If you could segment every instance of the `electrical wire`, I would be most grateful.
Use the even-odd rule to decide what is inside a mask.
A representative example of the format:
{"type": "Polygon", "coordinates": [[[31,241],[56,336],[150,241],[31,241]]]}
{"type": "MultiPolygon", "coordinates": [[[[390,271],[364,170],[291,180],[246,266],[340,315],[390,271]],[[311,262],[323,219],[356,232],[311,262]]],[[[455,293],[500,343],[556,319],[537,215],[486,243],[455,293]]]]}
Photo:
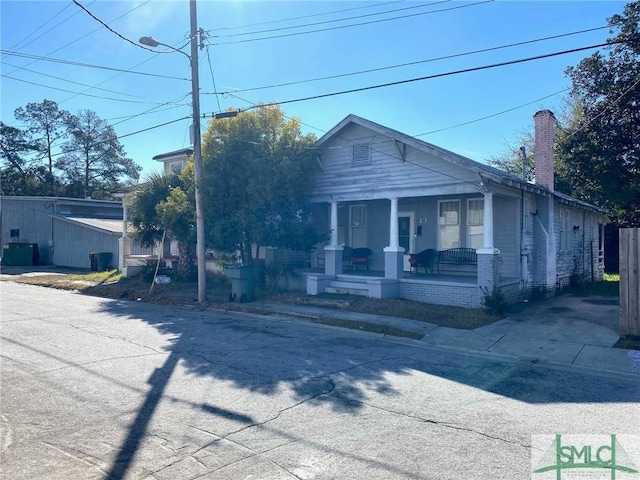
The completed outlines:
{"type": "Polygon", "coordinates": [[[230,38],[239,36],[254,35],[279,31],[295,29],[346,21],[392,13],[430,6],[438,4],[451,2],[451,0],[439,0],[433,2],[397,9],[374,13],[356,16],[311,23],[291,26],[277,28],[257,31],[240,33],[225,35],[216,35],[215,38],[230,38]]]}
{"type": "MultiPolygon", "coordinates": [[[[213,71],[212,64],[210,56],[210,48],[208,44],[206,47],[206,52],[209,69],[211,75],[213,87],[215,92],[217,90],[213,71]]],[[[216,95],[216,99],[219,111],[220,110],[222,110],[220,103],[219,97],[220,96],[216,95]]]]}
{"type": "Polygon", "coordinates": [[[136,46],[142,49],[150,51],[157,53],[170,53],[168,52],[160,52],[153,49],[145,46],[137,42],[135,42],[125,37],[113,29],[106,23],[97,17],[90,11],[76,0],[72,0],[72,2],[86,12],[90,16],[108,30],[116,35],[123,40],[136,46]]]}
{"type": "Polygon", "coordinates": [[[419,13],[383,19],[375,20],[348,25],[339,26],[300,32],[299,32],[248,39],[214,43],[214,45],[227,45],[257,41],[295,36],[322,32],[373,24],[407,18],[442,12],[455,10],[493,2],[496,0],[483,0],[474,3],[462,5],[419,13]]]}
{"type": "Polygon", "coordinates": [[[627,89],[615,100],[605,107],[603,111],[598,114],[591,119],[585,124],[573,132],[567,135],[567,138],[571,137],[583,131],[591,124],[597,119],[603,115],[614,106],[621,101],[624,96],[631,91],[640,84],[640,75],[638,75],[635,82],[627,89]]]}
{"type": "Polygon", "coordinates": [[[328,15],[369,8],[375,8],[390,4],[401,3],[405,0],[395,0],[387,2],[379,3],[372,5],[368,5],[344,9],[321,13],[307,15],[276,20],[245,25],[241,26],[227,27],[222,27],[215,29],[218,31],[223,30],[240,29],[263,25],[286,22],[289,21],[328,15]]]}
{"type": "Polygon", "coordinates": [[[623,43],[623,40],[613,40],[609,42],[557,52],[519,59],[475,67],[454,71],[414,78],[363,87],[311,96],[300,98],[268,103],[261,106],[269,106],[300,102],[359,92],[382,88],[448,76],[479,71],[538,60],[601,47],[608,46],[618,43],[623,43]]]}
{"type": "Polygon", "coordinates": [[[0,50],[0,54],[22,58],[28,58],[37,60],[63,64],[88,68],[101,69],[105,70],[138,75],[150,76],[152,77],[186,81],[191,82],[189,78],[171,76],[151,73],[147,72],[141,72],[133,70],[85,63],[47,57],[21,53],[12,51],[0,50]]]}
{"type": "Polygon", "coordinates": [[[232,93],[237,93],[289,86],[325,80],[340,78],[393,69],[444,60],[472,55],[540,42],[604,29],[608,28],[608,26],[602,26],[582,30],[513,43],[471,51],[454,54],[427,59],[364,70],[302,80],[264,86],[236,89],[232,91],[219,92],[215,91],[211,93],[207,92],[201,93],[204,95],[226,95],[232,93]]]}
{"type": "Polygon", "coordinates": [[[141,101],[121,99],[88,94],[86,93],[76,92],[60,88],[37,83],[9,76],[10,75],[0,74],[1,77],[7,78],[16,81],[33,85],[54,90],[61,91],[67,93],[71,93],[75,95],[80,95],[94,98],[98,98],[104,100],[108,100],[122,102],[126,103],[147,104],[159,103],[161,106],[163,103],[148,101],[141,101]]]}
{"type": "Polygon", "coordinates": [[[21,46],[20,45],[24,42],[30,37],[39,32],[50,22],[52,21],[58,16],[63,13],[66,9],[70,8],[70,4],[66,4],[65,6],[54,15],[46,21],[36,28],[30,33],[24,37],[10,48],[13,49],[21,49],[27,46],[32,43],[36,40],[50,31],[54,29],[61,24],[65,22],[75,15],[80,12],[76,12],[62,21],[52,27],[27,43],[21,46]]]}
{"type": "Polygon", "coordinates": [[[137,98],[142,98],[135,95],[102,88],[98,87],[93,87],[87,84],[56,76],[40,72],[23,67],[18,66],[3,62],[5,65],[16,68],[16,70],[22,70],[39,75],[65,82],[86,87],[92,88],[110,93],[137,98]]]}
{"type": "Polygon", "coordinates": [[[415,135],[411,135],[414,137],[419,137],[441,132],[444,131],[475,123],[491,118],[519,109],[552,97],[568,91],[571,89],[567,87],[561,90],[545,96],[517,106],[479,118],[462,123],[415,135]]]}
{"type": "Polygon", "coordinates": [[[120,120],[121,118],[125,118],[120,121],[111,125],[113,126],[118,125],[138,117],[144,115],[151,113],[157,113],[171,109],[180,108],[188,104],[176,105],[175,103],[185,98],[192,94],[187,92],[187,94],[180,96],[173,100],[168,101],[163,104],[153,107],[140,113],[124,117],[117,118],[111,120],[120,120]],[[158,110],[162,107],[168,105],[174,105],[168,109],[158,110]]]}
{"type": "Polygon", "coordinates": [[[186,117],[182,117],[177,119],[160,124],[156,125],[140,130],[123,135],[119,135],[118,138],[123,138],[127,137],[141,133],[157,128],[178,122],[186,119],[190,119],[193,117],[187,116],[186,117]]]}

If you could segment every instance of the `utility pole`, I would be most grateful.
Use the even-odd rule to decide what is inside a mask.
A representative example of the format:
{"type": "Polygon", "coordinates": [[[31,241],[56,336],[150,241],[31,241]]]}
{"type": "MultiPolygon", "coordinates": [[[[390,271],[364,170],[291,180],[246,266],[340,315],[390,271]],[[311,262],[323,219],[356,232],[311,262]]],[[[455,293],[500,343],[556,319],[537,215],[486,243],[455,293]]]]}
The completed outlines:
{"type": "Polygon", "coordinates": [[[190,0],[190,17],[191,61],[193,124],[193,141],[195,176],[196,233],[197,249],[196,247],[197,263],[198,289],[198,303],[202,305],[206,302],[206,273],[205,240],[204,212],[200,188],[203,175],[201,143],[200,122],[199,88],[198,45],[199,34],[197,24],[197,15],[196,0],[190,0]]]}

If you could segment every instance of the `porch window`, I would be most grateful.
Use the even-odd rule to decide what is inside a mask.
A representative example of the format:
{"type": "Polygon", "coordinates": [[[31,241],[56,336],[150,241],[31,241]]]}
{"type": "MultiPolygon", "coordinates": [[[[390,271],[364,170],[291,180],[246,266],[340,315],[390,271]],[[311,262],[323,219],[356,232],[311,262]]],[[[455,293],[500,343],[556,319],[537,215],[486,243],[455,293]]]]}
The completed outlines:
{"type": "Polygon", "coordinates": [[[438,244],[440,250],[460,247],[460,200],[454,200],[452,201],[439,201],[438,206],[439,212],[438,227],[438,244]]]}
{"type": "Polygon", "coordinates": [[[563,208],[559,208],[559,252],[569,252],[571,249],[571,224],[570,210],[563,208]]]}
{"type": "Polygon", "coordinates": [[[483,247],[483,228],[484,206],[484,199],[470,199],[468,202],[467,225],[467,247],[470,248],[479,249],[483,247]]]}
{"type": "Polygon", "coordinates": [[[350,234],[351,246],[355,248],[367,246],[367,210],[366,205],[350,205],[350,234]]]}

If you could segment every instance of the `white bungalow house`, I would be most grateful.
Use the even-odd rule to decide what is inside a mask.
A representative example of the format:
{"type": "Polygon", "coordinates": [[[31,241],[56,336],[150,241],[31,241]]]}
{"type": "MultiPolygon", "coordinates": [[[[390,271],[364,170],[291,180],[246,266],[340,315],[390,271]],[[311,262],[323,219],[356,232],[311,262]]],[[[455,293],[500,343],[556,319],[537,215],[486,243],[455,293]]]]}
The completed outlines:
{"type": "Polygon", "coordinates": [[[526,182],[515,176],[354,115],[347,117],[317,141],[320,167],[312,197],[318,223],[330,233],[330,240],[316,249],[311,259],[313,269],[306,274],[306,293],[341,292],[357,293],[377,298],[396,297],[431,303],[471,307],[480,307],[485,294],[498,287],[509,301],[515,302],[534,292],[549,295],[575,278],[590,281],[602,280],[603,274],[604,224],[609,222],[606,211],[554,190],[553,141],[556,121],[552,112],[544,110],[535,114],[535,183],[526,182]],[[409,257],[428,248],[440,252],[455,248],[475,249],[474,260],[468,265],[442,264],[440,272],[411,268],[409,257]],[[347,247],[368,247],[372,251],[368,271],[351,269],[341,256],[347,247]]]}

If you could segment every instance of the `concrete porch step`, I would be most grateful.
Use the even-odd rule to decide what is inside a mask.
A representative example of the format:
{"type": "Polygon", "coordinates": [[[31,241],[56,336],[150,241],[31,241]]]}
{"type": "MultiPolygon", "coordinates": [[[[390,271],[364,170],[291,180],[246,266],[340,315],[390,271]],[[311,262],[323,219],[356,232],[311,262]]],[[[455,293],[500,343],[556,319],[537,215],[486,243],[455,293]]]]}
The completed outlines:
{"type": "Polygon", "coordinates": [[[366,279],[362,280],[359,279],[355,280],[347,280],[340,279],[336,280],[332,280],[330,283],[330,287],[346,288],[367,289],[367,284],[366,279]]]}
{"type": "Polygon", "coordinates": [[[324,288],[324,293],[336,294],[345,295],[368,296],[368,289],[344,287],[329,286],[324,288]]]}

